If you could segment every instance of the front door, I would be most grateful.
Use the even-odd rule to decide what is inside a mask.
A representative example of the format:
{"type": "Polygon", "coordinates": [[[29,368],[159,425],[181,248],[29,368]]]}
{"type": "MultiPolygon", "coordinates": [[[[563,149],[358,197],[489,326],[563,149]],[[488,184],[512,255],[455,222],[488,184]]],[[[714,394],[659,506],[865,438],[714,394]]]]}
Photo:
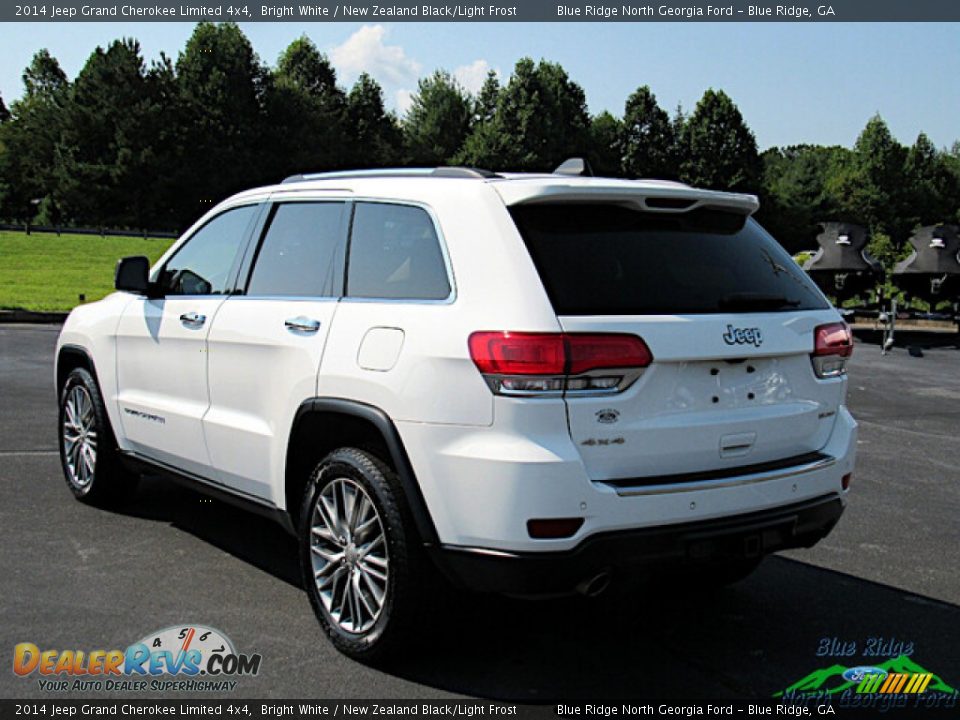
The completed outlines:
{"type": "Polygon", "coordinates": [[[233,288],[241,253],[260,206],[246,205],[229,209],[211,219],[195,232],[169,257],[155,277],[156,294],[162,297],[139,298],[129,304],[121,317],[117,330],[118,408],[123,431],[131,450],[149,458],[204,476],[209,472],[209,456],[203,434],[202,419],[209,405],[207,374],[207,338],[214,318],[233,288]]]}

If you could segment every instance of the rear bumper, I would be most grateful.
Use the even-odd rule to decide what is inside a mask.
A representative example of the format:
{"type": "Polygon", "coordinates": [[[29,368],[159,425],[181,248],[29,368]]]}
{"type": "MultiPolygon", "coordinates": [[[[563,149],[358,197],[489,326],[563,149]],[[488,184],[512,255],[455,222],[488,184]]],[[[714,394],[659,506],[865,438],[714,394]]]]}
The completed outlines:
{"type": "Polygon", "coordinates": [[[590,478],[571,439],[562,407],[545,412],[552,400],[534,403],[503,403],[499,408],[501,422],[507,428],[525,428],[522,433],[501,431],[498,427],[480,428],[397,422],[397,426],[414,467],[441,546],[491,549],[515,554],[571,552],[589,538],[636,530],[673,527],[768,511],[832,494],[846,495],[842,478],[853,471],[858,426],[844,406],[839,409],[831,436],[815,458],[794,457],[783,467],[766,464],[745,466],[740,461],[718,461],[708,479],[694,475],[612,481],[590,478]],[[552,539],[531,538],[527,528],[527,520],[543,518],[584,518],[581,528],[571,537],[552,539]]]}
{"type": "Polygon", "coordinates": [[[781,550],[812,546],[829,533],[840,518],[845,506],[839,493],[831,493],[813,499],[767,510],[703,521],[590,535],[570,550],[551,552],[512,552],[486,549],[443,546],[434,551],[437,564],[457,585],[474,590],[519,595],[541,595],[570,593],[580,584],[601,573],[630,574],[646,567],[694,565],[712,560],[757,557],[781,550]]]}

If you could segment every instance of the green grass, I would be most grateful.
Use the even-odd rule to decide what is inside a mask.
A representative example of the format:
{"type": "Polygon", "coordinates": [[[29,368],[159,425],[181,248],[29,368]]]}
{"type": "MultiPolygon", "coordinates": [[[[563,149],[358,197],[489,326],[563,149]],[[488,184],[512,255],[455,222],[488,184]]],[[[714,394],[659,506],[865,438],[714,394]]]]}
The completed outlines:
{"type": "Polygon", "coordinates": [[[146,239],[134,237],[103,237],[92,235],[61,235],[0,231],[0,309],[22,309],[38,311],[66,311],[79,304],[79,294],[85,294],[85,303],[97,300],[112,292],[115,264],[119,258],[132,255],[145,255],[154,263],[173,241],[166,239],[146,239]]]}

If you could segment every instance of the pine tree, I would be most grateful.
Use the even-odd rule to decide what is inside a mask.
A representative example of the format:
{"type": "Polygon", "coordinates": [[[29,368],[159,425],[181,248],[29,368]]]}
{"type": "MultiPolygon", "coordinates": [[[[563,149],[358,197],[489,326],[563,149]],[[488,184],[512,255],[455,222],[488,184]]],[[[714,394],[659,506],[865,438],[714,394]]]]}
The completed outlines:
{"type": "Polygon", "coordinates": [[[495,112],[491,121],[478,123],[459,156],[461,162],[482,167],[540,171],[551,170],[568,157],[584,155],[589,148],[590,136],[590,120],[582,88],[571,80],[560,65],[543,61],[536,65],[529,57],[518,62],[508,83],[499,93],[495,112]]]}
{"type": "Polygon", "coordinates": [[[384,106],[382,88],[368,73],[362,73],[348,94],[346,113],[348,131],[352,145],[352,165],[359,168],[370,167],[382,167],[397,163],[399,158],[402,142],[402,135],[395,116],[386,112],[384,106]]]}
{"type": "Polygon", "coordinates": [[[449,73],[439,70],[427,78],[421,79],[403,123],[405,142],[410,161],[415,165],[440,165],[450,162],[462,146],[471,128],[471,102],[469,97],[449,73]]]}
{"type": "Polygon", "coordinates": [[[272,151],[270,159],[274,176],[279,177],[295,172],[332,170],[345,166],[349,162],[347,136],[345,124],[346,94],[337,84],[336,73],[326,56],[320,53],[309,39],[302,37],[293,42],[281,55],[266,94],[267,131],[272,151]]]}
{"type": "Polygon", "coordinates": [[[696,186],[719,190],[758,192],[761,185],[762,166],[754,136],[747,126],[739,110],[726,93],[710,89],[706,91],[693,112],[685,123],[679,145],[684,157],[682,163],[682,179],[696,186]]]}
{"type": "Polygon", "coordinates": [[[638,177],[672,179],[679,177],[679,169],[675,152],[676,139],[674,135],[674,128],[667,114],[657,103],[656,98],[648,86],[641,86],[627,99],[621,133],[621,146],[623,170],[628,177],[638,177]]]}

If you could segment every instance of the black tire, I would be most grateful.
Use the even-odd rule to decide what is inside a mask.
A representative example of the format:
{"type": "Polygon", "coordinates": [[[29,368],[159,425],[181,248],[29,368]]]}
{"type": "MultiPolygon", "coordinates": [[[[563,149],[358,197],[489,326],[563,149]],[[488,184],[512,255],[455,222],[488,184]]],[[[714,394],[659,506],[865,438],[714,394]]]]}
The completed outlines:
{"type": "MultiPolygon", "coordinates": [[[[339,651],[360,662],[371,663],[386,659],[419,623],[429,598],[428,587],[433,586],[434,570],[425,553],[408,511],[395,472],[384,462],[370,452],[354,448],[341,448],[327,455],[314,469],[306,486],[300,512],[299,544],[303,583],[314,611],[325,634],[339,651]],[[330,526],[318,508],[318,503],[336,499],[339,490],[343,508],[347,505],[345,494],[348,490],[360,499],[356,486],[362,489],[378,516],[386,550],[378,564],[385,560],[386,581],[381,585],[375,577],[366,574],[371,568],[363,563],[372,559],[363,549],[371,544],[370,534],[353,536],[347,529],[337,538],[331,538],[330,526]],[[346,616],[354,613],[345,597],[347,585],[351,585],[352,596],[357,598],[357,621],[346,616]],[[378,586],[384,590],[378,614],[368,611],[377,604],[375,590],[378,586]],[[338,548],[342,548],[343,560],[332,560],[338,548]],[[321,582],[327,595],[321,597],[321,582]]],[[[367,523],[356,522],[359,529],[367,523]]],[[[357,516],[344,510],[343,515],[357,516]]]]}
{"type": "MultiPolygon", "coordinates": [[[[70,372],[60,394],[60,403],[58,421],[58,439],[62,469],[68,487],[77,499],[93,505],[109,505],[126,498],[135,490],[139,476],[126,470],[121,463],[116,442],[97,383],[89,371],[83,368],[77,368],[70,372]],[[83,413],[83,423],[86,429],[78,434],[95,442],[95,454],[87,461],[83,461],[84,452],[68,452],[68,436],[77,436],[75,415],[77,403],[87,411],[83,413]]],[[[75,442],[70,444],[71,449],[79,444],[75,442]]]]}

